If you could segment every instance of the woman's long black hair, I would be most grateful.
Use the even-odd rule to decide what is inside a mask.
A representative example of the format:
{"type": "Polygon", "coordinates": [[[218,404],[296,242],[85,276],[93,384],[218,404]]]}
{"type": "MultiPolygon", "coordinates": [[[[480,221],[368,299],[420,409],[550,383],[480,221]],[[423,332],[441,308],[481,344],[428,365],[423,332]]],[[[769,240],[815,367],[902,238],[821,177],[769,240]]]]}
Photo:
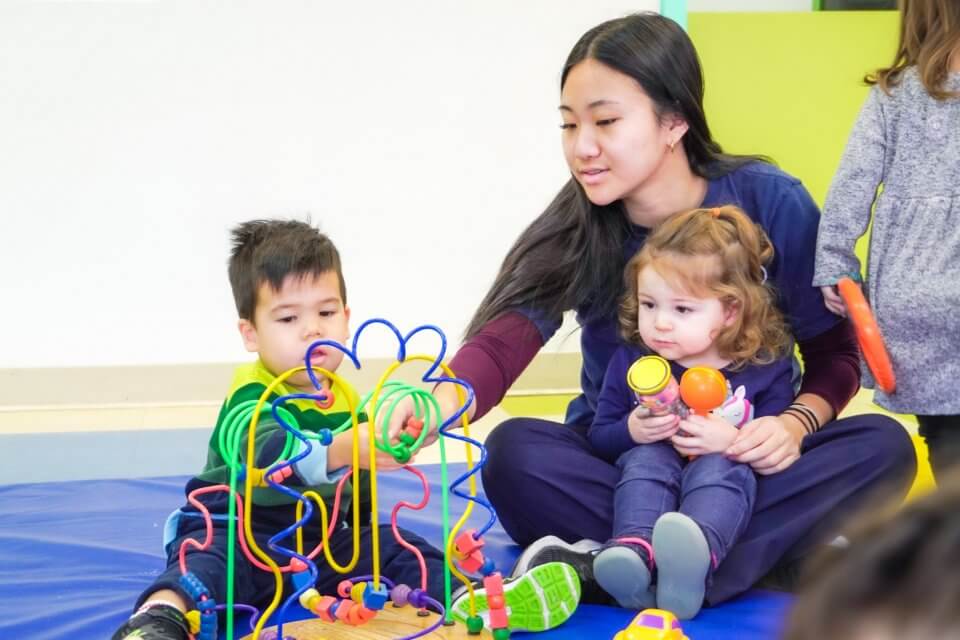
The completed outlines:
{"type": "MultiPolygon", "coordinates": [[[[548,206],[520,236],[507,255],[492,286],[480,304],[467,329],[466,338],[472,337],[486,324],[511,308],[530,306],[554,316],[588,303],[593,313],[605,315],[615,311],[622,286],[623,246],[631,227],[621,201],[602,206],[592,204],[577,181],[571,178],[548,206]]],[[[704,82],[698,56],[689,37],[677,23],[656,13],[640,13],[604,22],[583,34],[570,53],[561,74],[561,91],[572,68],[584,60],[593,59],[636,80],[654,104],[658,117],[678,113],[689,126],[681,141],[692,171],[697,175],[709,179],[726,174],[747,163],[763,159],[755,156],[726,155],[712,138],[703,111],[704,82]]]]}

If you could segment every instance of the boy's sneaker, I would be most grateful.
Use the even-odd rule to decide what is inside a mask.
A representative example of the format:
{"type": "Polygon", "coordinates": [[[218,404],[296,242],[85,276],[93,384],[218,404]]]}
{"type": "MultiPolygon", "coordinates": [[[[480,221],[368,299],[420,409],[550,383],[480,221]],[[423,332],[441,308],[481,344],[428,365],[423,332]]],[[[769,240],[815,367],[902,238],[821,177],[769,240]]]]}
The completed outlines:
{"type": "Polygon", "coordinates": [[[610,604],[611,598],[597,583],[594,576],[593,565],[594,557],[602,548],[602,544],[594,540],[584,539],[572,544],[566,542],[558,537],[550,535],[536,540],[521,553],[510,573],[511,578],[522,575],[534,567],[551,562],[561,562],[571,565],[579,576],[582,591],[581,602],[589,604],[610,604]]]}
{"type": "MultiPolygon", "coordinates": [[[[578,576],[572,567],[562,563],[554,562],[539,565],[519,576],[504,579],[504,598],[511,631],[529,631],[536,632],[552,629],[562,624],[573,615],[579,603],[581,592],[578,576]]],[[[454,594],[451,609],[453,618],[464,623],[470,614],[468,593],[465,585],[454,594]]],[[[474,588],[477,615],[483,618],[485,627],[489,629],[489,608],[484,587],[474,588]]]]}
{"type": "Polygon", "coordinates": [[[127,620],[112,636],[112,640],[188,640],[189,629],[184,614],[171,605],[159,604],[137,613],[127,620]]]}

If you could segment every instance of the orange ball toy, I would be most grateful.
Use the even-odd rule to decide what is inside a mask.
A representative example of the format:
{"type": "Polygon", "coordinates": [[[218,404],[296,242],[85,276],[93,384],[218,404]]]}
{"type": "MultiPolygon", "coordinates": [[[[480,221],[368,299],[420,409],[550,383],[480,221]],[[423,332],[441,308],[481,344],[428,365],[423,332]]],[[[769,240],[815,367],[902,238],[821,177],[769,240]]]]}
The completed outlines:
{"type": "Polygon", "coordinates": [[[717,369],[697,366],[689,368],[681,377],[680,386],[680,394],[684,403],[697,415],[705,415],[722,404],[727,397],[727,386],[725,378],[717,369]]]}

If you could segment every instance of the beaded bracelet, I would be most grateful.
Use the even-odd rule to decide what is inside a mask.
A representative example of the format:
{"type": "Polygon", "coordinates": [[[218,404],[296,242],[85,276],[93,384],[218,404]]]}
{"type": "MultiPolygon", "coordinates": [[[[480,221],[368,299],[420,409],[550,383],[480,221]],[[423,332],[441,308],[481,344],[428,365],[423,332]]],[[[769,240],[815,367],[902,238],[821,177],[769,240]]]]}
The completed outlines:
{"type": "Polygon", "coordinates": [[[807,406],[801,403],[793,403],[782,413],[786,414],[790,414],[799,420],[804,428],[807,434],[811,434],[817,431],[822,426],[819,421],[815,413],[807,406]]]}
{"type": "Polygon", "coordinates": [[[788,408],[782,412],[782,415],[790,415],[799,421],[806,435],[812,434],[812,426],[809,422],[809,417],[795,409],[788,408]]]}

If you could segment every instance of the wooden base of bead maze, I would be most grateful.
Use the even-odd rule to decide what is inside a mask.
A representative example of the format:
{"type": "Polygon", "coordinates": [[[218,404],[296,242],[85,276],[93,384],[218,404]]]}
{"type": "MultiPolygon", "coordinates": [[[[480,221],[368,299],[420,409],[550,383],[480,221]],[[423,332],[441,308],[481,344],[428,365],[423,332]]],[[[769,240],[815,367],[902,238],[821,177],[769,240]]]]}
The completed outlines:
{"type": "MultiPolygon", "coordinates": [[[[411,607],[395,608],[388,604],[375,618],[365,624],[358,626],[352,626],[341,623],[329,623],[315,618],[287,623],[283,626],[284,635],[299,640],[388,640],[410,635],[428,627],[435,623],[438,614],[432,613],[426,617],[418,617],[416,609],[411,607]]],[[[465,624],[457,623],[451,626],[442,626],[432,633],[422,637],[432,640],[473,640],[480,639],[489,640],[493,637],[486,629],[480,635],[469,635],[465,624]]],[[[253,634],[243,637],[243,640],[252,640],[253,634]]],[[[263,630],[277,630],[274,625],[263,630]]]]}

